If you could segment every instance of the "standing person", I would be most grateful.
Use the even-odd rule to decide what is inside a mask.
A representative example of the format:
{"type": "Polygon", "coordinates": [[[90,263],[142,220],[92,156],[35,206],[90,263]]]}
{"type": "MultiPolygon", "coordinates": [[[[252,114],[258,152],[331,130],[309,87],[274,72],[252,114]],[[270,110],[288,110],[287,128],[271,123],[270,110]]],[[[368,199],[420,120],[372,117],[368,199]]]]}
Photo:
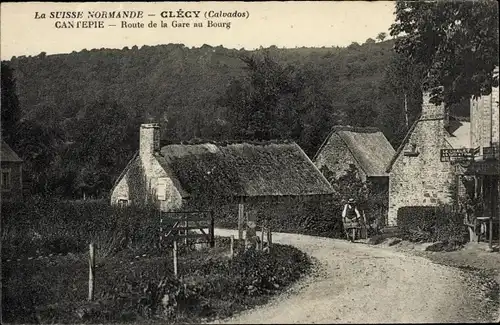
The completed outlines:
{"type": "Polygon", "coordinates": [[[361,216],[356,204],[355,200],[351,198],[344,207],[342,214],[342,218],[345,232],[348,239],[352,242],[354,242],[356,235],[356,231],[359,227],[359,223],[361,219],[361,216]]]}

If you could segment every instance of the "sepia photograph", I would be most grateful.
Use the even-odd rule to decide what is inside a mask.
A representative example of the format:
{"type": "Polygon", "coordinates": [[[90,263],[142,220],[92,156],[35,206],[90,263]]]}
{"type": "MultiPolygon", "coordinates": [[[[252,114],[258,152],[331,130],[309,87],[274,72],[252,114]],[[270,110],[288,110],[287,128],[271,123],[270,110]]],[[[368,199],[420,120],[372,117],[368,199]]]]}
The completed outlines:
{"type": "Polygon", "coordinates": [[[311,1],[87,2],[3,2],[0,10],[1,103],[0,142],[1,324],[289,324],[500,323],[500,187],[499,4],[492,0],[398,1],[311,1]]]}

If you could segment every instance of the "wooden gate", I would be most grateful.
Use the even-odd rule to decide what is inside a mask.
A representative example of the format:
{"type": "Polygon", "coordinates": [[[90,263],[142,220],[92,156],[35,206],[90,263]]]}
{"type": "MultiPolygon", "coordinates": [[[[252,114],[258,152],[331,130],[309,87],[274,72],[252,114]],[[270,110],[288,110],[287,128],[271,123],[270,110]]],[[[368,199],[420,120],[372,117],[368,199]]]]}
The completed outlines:
{"type": "Polygon", "coordinates": [[[163,242],[172,237],[174,242],[182,239],[186,245],[189,243],[189,239],[197,239],[195,243],[209,243],[210,247],[214,247],[215,243],[214,226],[214,217],[212,211],[187,211],[165,212],[161,211],[159,216],[160,220],[160,241],[163,242]]]}

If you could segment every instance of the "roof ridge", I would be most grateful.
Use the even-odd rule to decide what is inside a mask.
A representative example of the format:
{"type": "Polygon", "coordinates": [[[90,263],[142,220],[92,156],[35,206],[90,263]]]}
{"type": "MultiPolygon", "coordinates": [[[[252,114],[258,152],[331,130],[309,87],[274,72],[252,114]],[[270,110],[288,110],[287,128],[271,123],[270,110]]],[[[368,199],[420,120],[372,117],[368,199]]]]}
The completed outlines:
{"type": "Polygon", "coordinates": [[[372,133],[381,132],[380,128],[370,126],[362,127],[358,126],[344,125],[336,125],[332,127],[332,130],[337,131],[349,131],[359,133],[372,133]]]}
{"type": "Polygon", "coordinates": [[[165,144],[160,147],[172,145],[200,145],[209,144],[225,146],[225,145],[240,144],[260,145],[281,144],[295,144],[296,142],[292,140],[286,139],[259,140],[218,140],[196,139],[192,139],[190,140],[165,144]]]}

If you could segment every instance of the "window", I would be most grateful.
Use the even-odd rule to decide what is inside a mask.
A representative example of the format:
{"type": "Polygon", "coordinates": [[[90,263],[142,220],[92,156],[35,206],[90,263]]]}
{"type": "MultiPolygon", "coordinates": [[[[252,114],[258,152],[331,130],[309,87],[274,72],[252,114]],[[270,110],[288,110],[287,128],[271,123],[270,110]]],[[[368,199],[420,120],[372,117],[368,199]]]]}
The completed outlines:
{"type": "Polygon", "coordinates": [[[119,199],[118,202],[119,207],[126,207],[128,204],[128,200],[126,199],[119,199]]]}
{"type": "Polygon", "coordinates": [[[403,154],[406,156],[415,157],[419,155],[418,148],[417,150],[417,145],[414,143],[410,143],[406,148],[406,149],[403,154]]]}
{"type": "Polygon", "coordinates": [[[2,169],[1,174],[1,186],[2,190],[10,190],[11,188],[11,174],[10,169],[2,169]]]}
{"type": "Polygon", "coordinates": [[[156,191],[157,197],[157,199],[161,201],[165,201],[167,198],[167,185],[168,179],[166,178],[160,178],[159,177],[156,191]]]}

